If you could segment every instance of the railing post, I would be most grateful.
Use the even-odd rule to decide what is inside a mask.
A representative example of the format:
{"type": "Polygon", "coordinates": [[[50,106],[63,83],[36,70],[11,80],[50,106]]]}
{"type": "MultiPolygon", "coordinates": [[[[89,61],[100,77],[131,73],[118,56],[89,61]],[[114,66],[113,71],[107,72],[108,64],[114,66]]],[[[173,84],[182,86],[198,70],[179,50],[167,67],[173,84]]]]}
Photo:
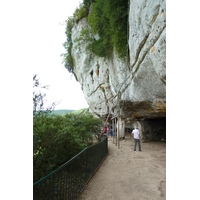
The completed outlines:
{"type": "Polygon", "coordinates": [[[118,117],[118,121],[117,126],[118,124],[117,129],[117,138],[118,144],[118,148],[120,148],[120,139],[119,141],[120,134],[119,136],[120,132],[119,127],[119,123],[120,121],[118,117]]]}
{"type": "Polygon", "coordinates": [[[112,128],[113,134],[112,132],[113,136],[112,134],[113,139],[112,137],[113,141],[113,145],[114,143],[114,120],[112,118],[112,128]]]}
{"type": "Polygon", "coordinates": [[[108,151],[108,138],[106,138],[106,154],[104,155],[107,155],[108,151]]]}
{"type": "Polygon", "coordinates": [[[115,133],[116,145],[117,147],[117,118],[115,118],[115,133]]]}
{"type": "Polygon", "coordinates": [[[85,162],[86,166],[86,173],[85,171],[86,175],[86,182],[88,178],[88,168],[87,170],[88,166],[88,149],[86,149],[86,158],[85,162]]]}
{"type": "Polygon", "coordinates": [[[55,190],[55,174],[53,174],[53,185],[52,183],[53,187],[52,196],[52,200],[54,200],[55,190]]]}

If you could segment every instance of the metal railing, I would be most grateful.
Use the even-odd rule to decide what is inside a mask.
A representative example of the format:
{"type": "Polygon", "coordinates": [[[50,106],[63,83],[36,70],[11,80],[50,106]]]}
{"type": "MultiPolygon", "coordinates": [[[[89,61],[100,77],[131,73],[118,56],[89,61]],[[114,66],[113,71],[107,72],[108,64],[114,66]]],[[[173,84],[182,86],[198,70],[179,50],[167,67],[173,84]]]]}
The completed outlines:
{"type": "Polygon", "coordinates": [[[89,181],[99,167],[100,165],[107,155],[108,151],[107,137],[98,143],[86,148],[78,154],[57,169],[33,184],[33,200],[73,200],[78,199],[79,196],[87,182],[89,181]]]}

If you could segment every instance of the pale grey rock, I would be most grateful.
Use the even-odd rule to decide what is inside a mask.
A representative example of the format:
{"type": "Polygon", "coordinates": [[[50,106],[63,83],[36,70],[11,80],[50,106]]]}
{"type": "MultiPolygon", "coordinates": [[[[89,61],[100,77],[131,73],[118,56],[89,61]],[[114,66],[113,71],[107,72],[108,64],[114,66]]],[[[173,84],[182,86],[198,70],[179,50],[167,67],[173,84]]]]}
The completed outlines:
{"type": "MultiPolygon", "coordinates": [[[[76,41],[80,36],[81,30],[89,27],[85,18],[81,20],[72,28],[72,40],[73,42],[72,55],[74,63],[75,73],[82,87],[83,92],[89,106],[91,112],[105,120],[108,114],[113,113],[109,116],[119,116],[120,120],[128,122],[136,120],[164,117],[166,116],[166,2],[161,0],[130,0],[129,19],[129,36],[128,40],[129,50],[129,60],[120,60],[114,51],[113,56],[109,59],[96,56],[90,52],[86,50],[87,43],[83,41],[76,41]]],[[[95,39],[100,38],[96,34],[95,39]]]]}

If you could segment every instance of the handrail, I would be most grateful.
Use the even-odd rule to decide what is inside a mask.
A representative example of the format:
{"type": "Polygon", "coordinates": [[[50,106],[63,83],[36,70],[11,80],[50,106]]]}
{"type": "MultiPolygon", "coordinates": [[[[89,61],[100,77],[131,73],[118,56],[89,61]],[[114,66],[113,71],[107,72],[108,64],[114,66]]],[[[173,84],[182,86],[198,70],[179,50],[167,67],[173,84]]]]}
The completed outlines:
{"type": "Polygon", "coordinates": [[[37,185],[38,183],[45,179],[54,174],[58,171],[64,167],[69,163],[71,162],[71,160],[75,159],[75,158],[88,148],[90,147],[87,147],[84,149],[69,160],[55,170],[51,172],[47,175],[38,180],[39,181],[34,182],[33,186],[37,185]]]}
{"type": "Polygon", "coordinates": [[[108,151],[107,137],[98,143],[85,148],[85,149],[80,152],[75,156],[55,170],[50,173],[33,184],[33,199],[37,200],[44,199],[58,199],[56,200],[63,199],[77,199],[84,187],[94,174],[101,164],[107,155],[108,151]]]}

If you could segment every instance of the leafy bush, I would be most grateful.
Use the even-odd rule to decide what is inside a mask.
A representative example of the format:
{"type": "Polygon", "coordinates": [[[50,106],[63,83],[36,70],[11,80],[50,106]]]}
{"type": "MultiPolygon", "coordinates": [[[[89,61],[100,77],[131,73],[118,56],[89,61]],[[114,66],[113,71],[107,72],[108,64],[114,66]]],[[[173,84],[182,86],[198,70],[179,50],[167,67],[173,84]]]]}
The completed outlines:
{"type": "Polygon", "coordinates": [[[33,97],[33,173],[34,181],[36,181],[58,167],[64,163],[83,149],[87,146],[92,144],[94,136],[100,132],[101,123],[102,123],[100,119],[95,118],[91,115],[87,113],[87,109],[82,110],[81,113],[75,114],[72,113],[64,115],[51,115],[54,107],[50,107],[45,109],[44,102],[45,93],[41,93],[41,91],[36,91],[36,89],[47,88],[46,86],[41,86],[37,77],[37,75],[33,75],[33,90],[34,88],[33,97]]]}
{"type": "Polygon", "coordinates": [[[36,116],[33,120],[33,167],[34,181],[38,181],[37,180],[51,172],[74,156],[86,147],[93,144],[93,136],[98,134],[100,131],[101,123],[102,123],[99,119],[95,118],[90,115],[78,115],[69,113],[64,116],[58,116],[40,115],[36,116]]]}
{"type": "Polygon", "coordinates": [[[71,54],[72,44],[71,33],[72,27],[73,29],[74,19],[71,17],[69,17],[67,21],[66,19],[66,29],[65,33],[67,37],[67,39],[65,43],[64,42],[63,46],[66,50],[66,53],[65,53],[61,55],[64,59],[63,60],[65,67],[69,72],[69,73],[73,73],[75,75],[73,71],[74,71],[73,64],[73,60],[71,54]]]}
{"type": "Polygon", "coordinates": [[[73,15],[74,20],[75,18],[75,20],[77,24],[79,20],[83,18],[88,16],[89,12],[89,10],[88,6],[81,4],[80,3],[79,8],[76,9],[73,15]]]}
{"type": "Polygon", "coordinates": [[[83,0],[83,4],[89,8],[92,2],[95,2],[95,0],[83,0]]]}
{"type": "Polygon", "coordinates": [[[73,73],[77,81],[77,79],[76,74],[74,72],[73,59],[71,55],[72,43],[71,35],[71,31],[73,27],[75,22],[78,23],[79,20],[87,16],[89,12],[89,8],[85,5],[81,4],[80,3],[79,8],[76,9],[73,15],[73,17],[69,17],[66,21],[66,29],[65,33],[67,37],[67,39],[64,43],[63,45],[67,52],[61,55],[64,59],[63,60],[65,67],[69,72],[69,73],[73,73]]]}
{"type": "Polygon", "coordinates": [[[121,58],[125,57],[127,53],[127,32],[128,10],[128,0],[96,0],[95,3],[92,3],[92,11],[88,17],[88,20],[89,24],[94,32],[99,34],[100,40],[94,41],[90,48],[94,53],[100,56],[107,57],[109,57],[114,49],[116,49],[115,50],[119,56],[121,58]],[[104,52],[104,54],[101,53],[104,52]]]}

